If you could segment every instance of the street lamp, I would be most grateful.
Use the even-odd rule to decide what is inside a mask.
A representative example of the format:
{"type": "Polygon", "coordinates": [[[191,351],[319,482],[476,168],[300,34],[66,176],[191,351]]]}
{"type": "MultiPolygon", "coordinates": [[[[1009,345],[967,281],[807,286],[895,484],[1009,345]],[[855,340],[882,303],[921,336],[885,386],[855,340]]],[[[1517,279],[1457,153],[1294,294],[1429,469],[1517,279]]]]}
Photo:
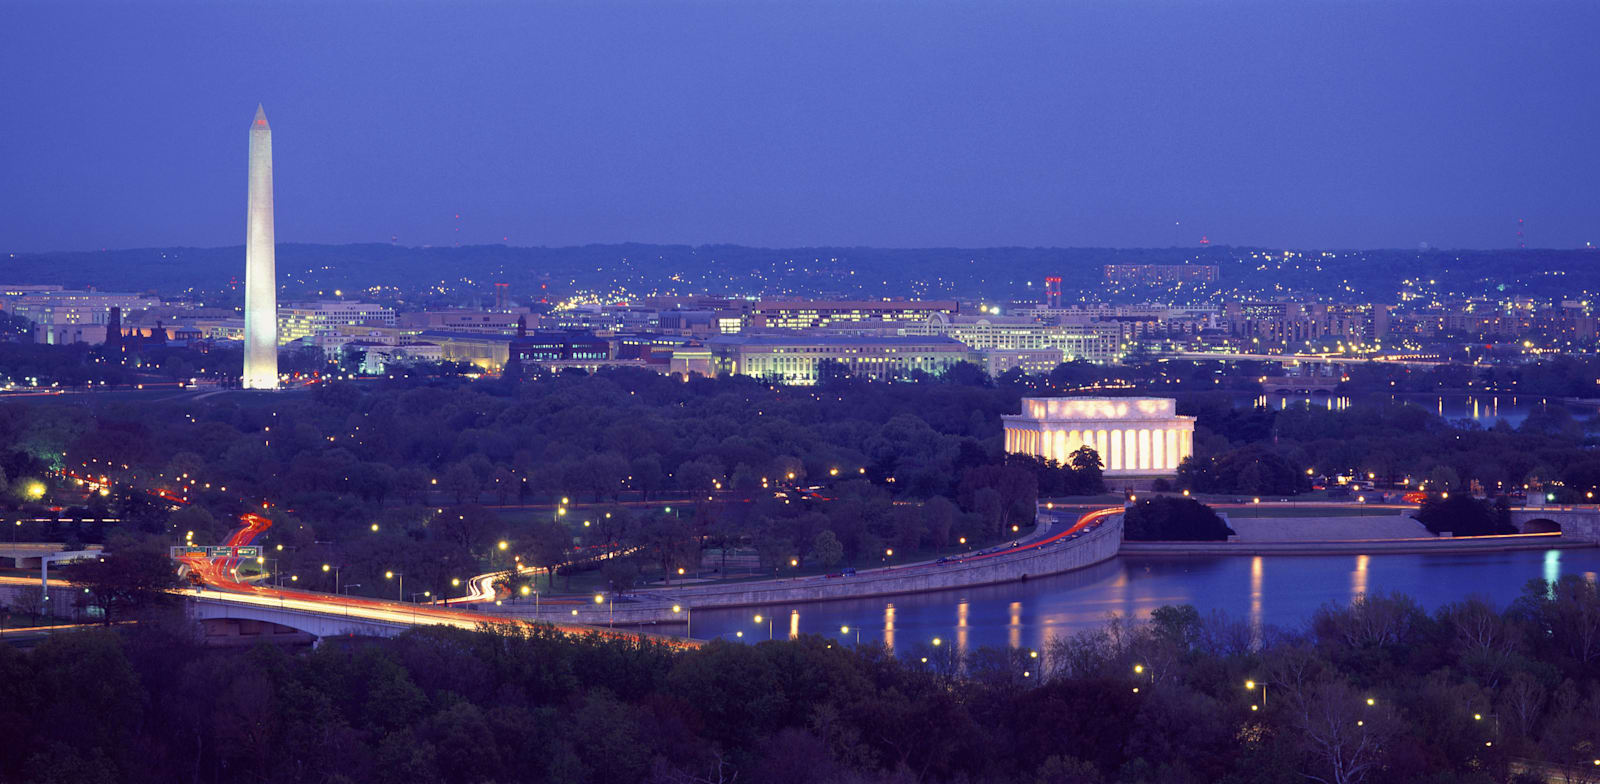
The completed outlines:
{"type": "Polygon", "coordinates": [[[394,579],[398,576],[399,579],[398,588],[397,600],[404,601],[403,580],[403,573],[397,573],[393,571],[386,571],[385,576],[386,579],[394,579]]]}
{"type": "Polygon", "coordinates": [[[331,569],[335,578],[335,591],[336,595],[340,593],[339,586],[339,567],[324,563],[321,568],[324,573],[328,573],[331,569]]]}
{"type": "MultiPolygon", "coordinates": [[[[1268,682],[1259,682],[1252,680],[1245,681],[1245,688],[1252,691],[1259,685],[1262,692],[1261,709],[1266,707],[1268,698],[1267,691],[1268,682]]],[[[1252,710],[1256,710],[1256,706],[1252,704],[1252,710]]]]}
{"type": "MultiPolygon", "coordinates": [[[[769,632],[769,640],[773,639],[773,635],[772,618],[767,615],[765,619],[767,623],[769,632]]],[[[757,613],[754,617],[754,622],[758,625],[762,623],[763,619],[763,615],[757,613]]]]}
{"type": "Polygon", "coordinates": [[[597,605],[604,603],[608,604],[609,613],[608,628],[614,626],[614,595],[608,603],[605,596],[601,594],[596,594],[594,600],[597,605]]]}
{"type": "Polygon", "coordinates": [[[692,608],[687,608],[676,604],[671,607],[674,614],[681,612],[686,612],[686,638],[692,639],[692,608]]]}
{"type": "MultiPolygon", "coordinates": [[[[843,625],[840,629],[841,634],[850,634],[852,630],[852,627],[848,625],[843,625]]],[[[859,637],[860,631],[859,627],[855,627],[854,631],[855,639],[855,643],[858,648],[859,645],[859,637]]]]}

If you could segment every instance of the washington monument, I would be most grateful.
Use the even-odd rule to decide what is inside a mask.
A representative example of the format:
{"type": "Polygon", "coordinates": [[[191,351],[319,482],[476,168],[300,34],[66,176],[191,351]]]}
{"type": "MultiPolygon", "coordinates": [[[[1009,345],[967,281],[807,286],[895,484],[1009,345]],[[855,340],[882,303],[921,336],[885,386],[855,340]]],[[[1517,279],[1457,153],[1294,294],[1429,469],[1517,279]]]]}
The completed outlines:
{"type": "Polygon", "coordinates": [[[262,106],[258,106],[249,134],[248,197],[244,339],[245,343],[242,386],[248,389],[276,389],[278,385],[277,354],[277,332],[271,131],[262,106]]]}

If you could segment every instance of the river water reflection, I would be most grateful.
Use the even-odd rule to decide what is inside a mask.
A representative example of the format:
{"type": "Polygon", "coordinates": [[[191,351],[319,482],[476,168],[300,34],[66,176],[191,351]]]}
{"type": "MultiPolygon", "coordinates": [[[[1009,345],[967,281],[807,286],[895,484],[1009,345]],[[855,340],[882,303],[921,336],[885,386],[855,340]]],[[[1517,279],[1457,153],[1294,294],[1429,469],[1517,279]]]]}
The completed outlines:
{"type": "Polygon", "coordinates": [[[1540,396],[1518,395],[1425,395],[1371,395],[1352,397],[1338,396],[1264,395],[1242,396],[1233,401],[1235,407],[1266,407],[1279,410],[1294,407],[1311,407],[1332,410],[1344,410],[1355,406],[1394,402],[1413,405],[1436,414],[1449,421],[1472,420],[1488,429],[1501,419],[1513,427],[1520,425],[1535,407],[1548,403],[1566,406],[1576,417],[1586,417],[1594,413],[1594,406],[1565,404],[1540,396]]]}
{"type": "Polygon", "coordinates": [[[780,638],[793,633],[820,634],[851,642],[885,641],[905,652],[936,637],[963,649],[987,646],[1042,648],[1050,638],[1099,627],[1113,614],[1146,618],[1151,610],[1169,604],[1192,604],[1205,614],[1217,609],[1252,624],[1299,628],[1324,602],[1347,603],[1360,594],[1399,592],[1413,597],[1429,610],[1474,593],[1503,606],[1518,597],[1527,581],[1577,573],[1593,581],[1600,572],[1600,549],[1586,549],[1496,553],[1294,556],[1122,557],[1087,569],[1026,582],[917,595],[726,610],[704,610],[693,613],[693,636],[702,639],[721,637],[755,643],[772,635],[780,638]]]}

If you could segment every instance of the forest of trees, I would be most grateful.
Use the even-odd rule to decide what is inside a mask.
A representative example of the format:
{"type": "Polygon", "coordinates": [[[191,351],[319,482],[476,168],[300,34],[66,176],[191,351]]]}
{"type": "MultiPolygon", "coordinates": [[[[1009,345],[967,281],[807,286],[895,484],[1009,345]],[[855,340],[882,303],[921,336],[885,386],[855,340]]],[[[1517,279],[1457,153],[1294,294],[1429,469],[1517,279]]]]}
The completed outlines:
{"type": "MultiPolygon", "coordinates": [[[[1067,466],[1000,453],[999,416],[1017,406],[1014,392],[935,381],[902,385],[869,384],[849,391],[777,389],[746,379],[698,379],[689,384],[652,373],[626,371],[595,376],[565,375],[522,381],[421,378],[358,384],[338,381],[275,397],[221,396],[194,401],[148,402],[86,395],[0,407],[0,470],[20,482],[52,481],[51,469],[62,468],[126,482],[109,496],[89,495],[85,515],[120,517],[122,532],[207,544],[222,541],[254,499],[270,500],[274,525],[266,542],[286,572],[330,562],[350,567],[347,582],[374,585],[384,570],[403,570],[417,590],[441,591],[492,555],[492,543],[507,537],[527,563],[559,564],[574,545],[630,544],[644,548],[638,567],[692,566],[702,546],[755,548],[764,563],[850,563],[891,547],[910,552],[1010,537],[1010,525],[1030,525],[1037,497],[1102,492],[1101,464],[1091,452],[1067,466]],[[595,505],[582,515],[540,523],[496,507],[552,503],[564,498],[595,505]],[[172,513],[142,491],[182,484],[192,504],[172,513]],[[825,501],[785,497],[777,487],[825,485],[825,501]],[[683,500],[674,512],[621,506],[624,501],[683,500]]],[[[67,526],[27,523],[22,537],[103,541],[116,529],[75,523],[67,526]]]]}
{"type": "Polygon", "coordinates": [[[656,644],[566,637],[545,630],[424,628],[391,640],[333,639],[313,651],[204,649],[182,618],[153,612],[132,628],[56,634],[29,651],[0,645],[0,781],[69,782],[516,782],[685,784],[691,782],[990,782],[1002,784],[1272,784],[1303,781],[1399,784],[1542,782],[1544,774],[1570,770],[1573,782],[1600,782],[1600,599],[1595,584],[1575,575],[1553,585],[1536,582],[1508,608],[1466,598],[1429,614],[1403,596],[1376,596],[1322,609],[1301,629],[1260,628],[1184,606],[1158,608],[1148,620],[1112,619],[1102,628],[1053,641],[1042,650],[922,647],[894,652],[811,637],[749,645],[721,642],[681,652],[656,644]]]}
{"type": "MultiPolygon", "coordinates": [[[[1066,467],[1002,452],[1000,415],[1017,411],[1021,396],[1055,393],[1084,367],[1064,365],[1049,377],[963,375],[888,385],[846,378],[815,388],[774,387],[746,378],[680,380],[643,371],[564,374],[520,380],[425,377],[317,384],[311,390],[274,396],[224,395],[164,401],[113,395],[71,395],[0,406],[0,465],[9,507],[23,506],[39,483],[58,485],[53,469],[69,468],[127,482],[116,493],[53,505],[85,504],[84,516],[121,518],[119,526],[27,523],[14,533],[27,539],[99,542],[117,533],[154,535],[173,545],[190,530],[199,545],[223,540],[246,508],[268,499],[278,569],[306,574],[323,562],[344,565],[350,582],[374,586],[385,569],[403,570],[417,590],[443,591],[494,556],[490,544],[507,537],[527,563],[561,564],[574,545],[634,544],[642,555],[613,576],[621,589],[643,572],[691,566],[703,547],[755,549],[764,563],[830,567],[859,562],[891,547],[908,553],[996,539],[1031,521],[1035,499],[1110,491],[1093,452],[1075,455],[1066,467]],[[601,505],[588,514],[538,522],[500,507],[554,502],[561,498],[601,505]],[[185,481],[192,504],[174,513],[141,490],[185,481]],[[822,485],[826,501],[782,497],[778,486],[822,485]],[[620,506],[620,501],[683,501],[673,514],[620,506]]],[[[1201,492],[1263,496],[1304,492],[1315,474],[1370,474],[1382,481],[1429,479],[1431,489],[1464,489],[1474,480],[1491,493],[1533,484],[1566,501],[1600,487],[1600,460],[1593,456],[1592,424],[1554,405],[1538,409],[1517,428],[1449,422],[1418,406],[1358,401],[1346,410],[1236,408],[1232,392],[1175,392],[1181,413],[1198,415],[1194,457],[1179,472],[1176,487],[1201,492]]]]}

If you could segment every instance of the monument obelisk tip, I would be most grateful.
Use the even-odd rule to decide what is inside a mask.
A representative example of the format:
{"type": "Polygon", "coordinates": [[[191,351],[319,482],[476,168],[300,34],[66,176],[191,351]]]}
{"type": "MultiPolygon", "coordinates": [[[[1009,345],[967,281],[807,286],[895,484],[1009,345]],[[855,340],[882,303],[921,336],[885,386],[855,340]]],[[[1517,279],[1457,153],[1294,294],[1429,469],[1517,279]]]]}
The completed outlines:
{"type": "Polygon", "coordinates": [[[270,129],[262,104],[258,104],[257,112],[255,114],[254,119],[252,124],[252,128],[259,128],[270,129]]]}

